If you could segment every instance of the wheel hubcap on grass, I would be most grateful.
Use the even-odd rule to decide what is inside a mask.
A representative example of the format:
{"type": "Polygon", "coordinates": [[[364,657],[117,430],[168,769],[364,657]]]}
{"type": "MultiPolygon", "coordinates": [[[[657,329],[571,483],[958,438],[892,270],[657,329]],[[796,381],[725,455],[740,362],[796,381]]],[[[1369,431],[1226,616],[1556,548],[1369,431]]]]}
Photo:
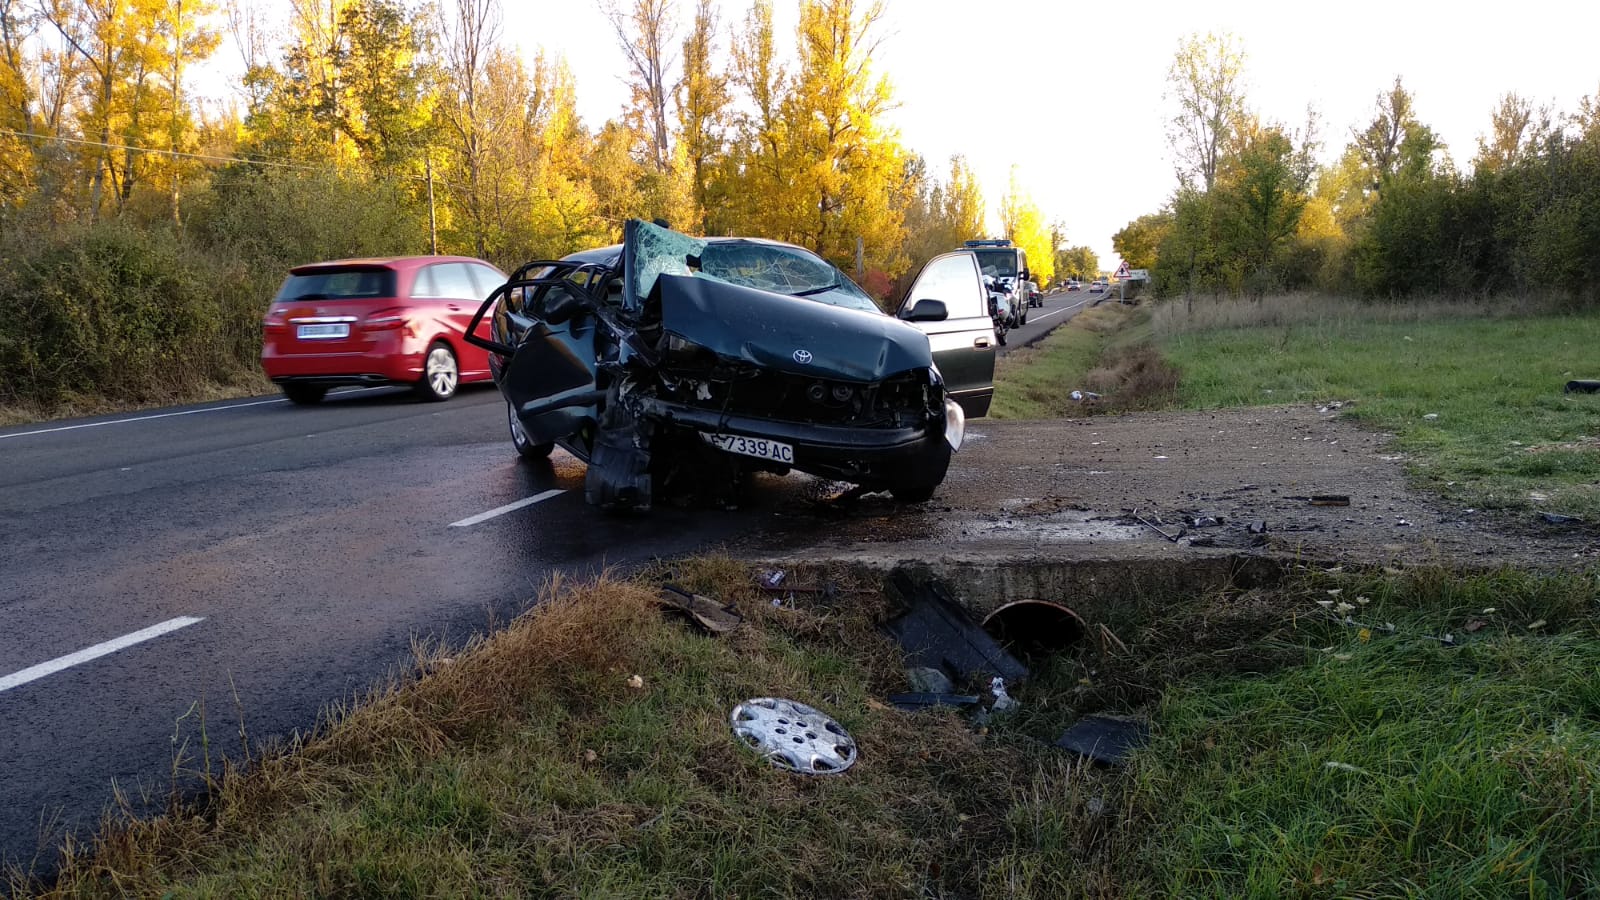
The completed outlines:
{"type": "Polygon", "coordinates": [[[801,774],[820,775],[838,774],[849,768],[858,757],[856,742],[841,725],[816,709],[792,700],[777,698],[755,698],[735,706],[731,716],[731,726],[736,736],[778,768],[801,774]]]}

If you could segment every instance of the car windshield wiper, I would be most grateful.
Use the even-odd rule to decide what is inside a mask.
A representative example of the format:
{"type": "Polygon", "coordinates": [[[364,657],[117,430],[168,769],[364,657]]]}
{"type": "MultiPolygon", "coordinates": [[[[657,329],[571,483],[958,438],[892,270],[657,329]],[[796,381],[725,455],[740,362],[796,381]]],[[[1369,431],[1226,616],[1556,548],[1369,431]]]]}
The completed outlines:
{"type": "Polygon", "coordinates": [[[806,297],[832,290],[842,287],[842,283],[837,281],[825,286],[799,291],[793,292],[791,296],[802,297],[806,297]]]}

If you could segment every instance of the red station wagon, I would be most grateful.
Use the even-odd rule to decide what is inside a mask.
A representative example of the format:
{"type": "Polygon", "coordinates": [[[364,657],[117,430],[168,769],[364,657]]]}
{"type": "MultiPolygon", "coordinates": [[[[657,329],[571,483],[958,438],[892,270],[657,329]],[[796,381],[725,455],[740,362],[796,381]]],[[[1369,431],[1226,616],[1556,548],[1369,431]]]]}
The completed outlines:
{"type": "Polygon", "coordinates": [[[316,404],[332,386],[410,384],[423,399],[441,401],[453,396],[459,384],[490,380],[486,351],[467,343],[462,336],[481,300],[506,281],[504,273],[480,259],[444,256],[343,260],[304,265],[292,269],[263,320],[262,369],[294,404],[316,404]]]}

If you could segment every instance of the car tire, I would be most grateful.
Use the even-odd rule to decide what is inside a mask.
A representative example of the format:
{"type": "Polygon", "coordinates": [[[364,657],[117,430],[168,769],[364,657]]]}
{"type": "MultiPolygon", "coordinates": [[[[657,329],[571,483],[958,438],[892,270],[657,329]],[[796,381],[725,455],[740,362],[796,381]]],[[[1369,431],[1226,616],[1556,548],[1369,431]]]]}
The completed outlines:
{"type": "Polygon", "coordinates": [[[460,377],[459,366],[455,356],[447,344],[441,341],[436,341],[429,345],[424,357],[424,370],[414,389],[417,396],[426,401],[438,402],[450,399],[457,391],[460,377]]]}
{"type": "Polygon", "coordinates": [[[293,404],[306,406],[319,404],[324,398],[328,390],[326,387],[301,384],[282,384],[282,391],[286,398],[293,404]]]}
{"type": "Polygon", "coordinates": [[[535,443],[526,432],[516,414],[514,405],[507,400],[508,425],[513,446],[522,459],[533,461],[548,459],[554,447],[553,442],[545,443],[535,443]]]}
{"type": "Polygon", "coordinates": [[[996,335],[997,343],[1001,346],[1006,346],[1007,342],[1007,330],[996,328],[996,335]]]}
{"type": "Polygon", "coordinates": [[[1019,325],[1026,326],[1028,319],[1028,311],[1029,307],[1025,305],[1022,310],[1019,317],[1019,325]]]}
{"type": "Polygon", "coordinates": [[[909,466],[911,470],[904,480],[890,486],[890,493],[898,501],[905,503],[922,503],[930,500],[945,478],[953,451],[941,435],[922,452],[917,460],[909,466]]]}

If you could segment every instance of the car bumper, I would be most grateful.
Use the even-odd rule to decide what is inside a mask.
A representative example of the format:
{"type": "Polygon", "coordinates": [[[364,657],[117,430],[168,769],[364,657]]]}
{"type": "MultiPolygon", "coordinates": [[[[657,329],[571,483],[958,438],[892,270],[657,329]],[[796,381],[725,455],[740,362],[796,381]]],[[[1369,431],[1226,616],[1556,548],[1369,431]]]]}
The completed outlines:
{"type": "MultiPolygon", "coordinates": [[[[780,442],[794,447],[794,468],[825,476],[836,476],[849,480],[888,478],[898,467],[920,458],[931,440],[944,441],[949,416],[914,427],[882,428],[819,425],[721,413],[671,401],[651,398],[638,401],[638,415],[664,426],[717,435],[737,435],[780,442]]],[[[956,430],[964,430],[964,419],[957,414],[956,430]]],[[[959,445],[959,435],[952,443],[959,445]]]]}
{"type": "Polygon", "coordinates": [[[298,383],[331,386],[361,384],[413,383],[423,376],[424,354],[377,354],[347,352],[343,353],[304,354],[276,356],[263,354],[262,363],[265,374],[276,383],[298,383]]]}

